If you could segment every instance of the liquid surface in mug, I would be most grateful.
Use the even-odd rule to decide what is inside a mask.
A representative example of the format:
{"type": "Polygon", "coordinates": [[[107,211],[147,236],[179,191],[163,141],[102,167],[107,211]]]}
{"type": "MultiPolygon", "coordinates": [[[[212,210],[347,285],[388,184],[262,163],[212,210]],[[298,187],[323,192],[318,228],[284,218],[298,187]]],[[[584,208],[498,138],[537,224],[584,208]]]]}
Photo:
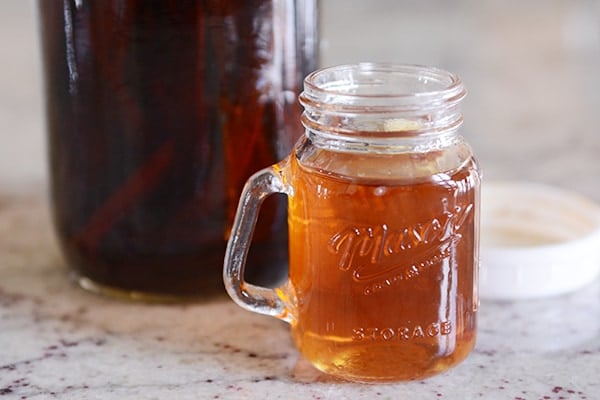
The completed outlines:
{"type": "Polygon", "coordinates": [[[292,156],[290,170],[295,183],[289,199],[290,281],[293,292],[292,331],[295,342],[305,357],[323,371],[345,378],[362,381],[376,381],[418,379],[443,371],[464,359],[475,345],[477,297],[475,284],[477,269],[476,234],[478,175],[472,158],[450,172],[436,173],[423,178],[402,180],[350,178],[304,167],[292,156]]]}

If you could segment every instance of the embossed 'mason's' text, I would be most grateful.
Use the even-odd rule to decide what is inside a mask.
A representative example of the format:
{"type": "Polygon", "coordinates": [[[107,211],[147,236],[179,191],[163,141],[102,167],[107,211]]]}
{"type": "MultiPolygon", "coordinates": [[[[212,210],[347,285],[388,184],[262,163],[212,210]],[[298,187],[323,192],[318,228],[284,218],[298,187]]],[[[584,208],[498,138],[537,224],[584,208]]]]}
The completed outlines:
{"type": "Polygon", "coordinates": [[[407,269],[407,273],[402,275],[402,279],[408,279],[416,275],[425,268],[448,256],[453,243],[460,240],[461,236],[458,232],[469,216],[473,207],[472,203],[465,206],[457,206],[451,211],[446,209],[441,216],[409,226],[398,228],[390,227],[387,223],[375,226],[357,226],[349,227],[333,235],[329,242],[330,251],[339,256],[338,267],[344,271],[351,271],[355,281],[364,282],[390,275],[402,268],[407,269]],[[391,256],[403,253],[409,254],[412,264],[403,259],[404,264],[394,264],[394,260],[390,263],[385,260],[391,260],[391,256]]]}

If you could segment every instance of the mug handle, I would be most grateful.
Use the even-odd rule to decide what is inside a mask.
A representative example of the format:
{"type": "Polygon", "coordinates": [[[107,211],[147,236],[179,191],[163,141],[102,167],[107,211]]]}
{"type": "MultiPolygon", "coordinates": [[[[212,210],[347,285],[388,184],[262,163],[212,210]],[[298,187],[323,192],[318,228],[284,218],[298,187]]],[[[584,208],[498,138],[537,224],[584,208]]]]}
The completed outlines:
{"type": "Polygon", "coordinates": [[[259,171],[250,177],[243,188],[225,253],[223,276],[225,287],[230,297],[239,305],[248,310],[271,316],[290,322],[291,318],[287,304],[288,295],[287,284],[274,289],[254,285],[244,281],[244,271],[248,252],[261,205],[266,197],[272,194],[279,193],[287,194],[283,180],[283,169],[281,164],[276,164],[259,171]]]}

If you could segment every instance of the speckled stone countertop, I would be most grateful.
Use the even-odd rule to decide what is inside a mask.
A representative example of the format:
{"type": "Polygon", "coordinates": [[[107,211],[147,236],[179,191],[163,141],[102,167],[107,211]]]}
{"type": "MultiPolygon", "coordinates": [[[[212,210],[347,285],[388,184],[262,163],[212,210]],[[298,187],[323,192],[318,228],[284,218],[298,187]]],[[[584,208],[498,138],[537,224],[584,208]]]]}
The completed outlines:
{"type": "Polygon", "coordinates": [[[38,194],[0,197],[0,308],[0,399],[163,399],[413,399],[504,399],[517,400],[600,399],[600,282],[596,282],[574,294],[550,299],[510,303],[483,302],[480,309],[479,336],[475,350],[465,362],[446,373],[424,381],[381,385],[364,385],[335,381],[317,371],[300,358],[292,344],[285,323],[242,310],[225,297],[188,305],[154,305],[123,302],[88,293],[72,285],[53,238],[45,198],[38,194]]]}
{"type": "MultiPolygon", "coordinates": [[[[152,305],[119,301],[87,293],[72,284],[55,243],[47,210],[44,133],[37,33],[33,1],[0,0],[0,202],[0,399],[294,399],[511,400],[600,400],[600,280],[572,294],[540,300],[501,303],[482,301],[479,314],[479,334],[476,348],[465,362],[444,374],[425,381],[383,385],[360,385],[330,380],[299,358],[283,322],[241,310],[225,297],[187,305],[152,305]]],[[[574,190],[600,203],[600,74],[600,2],[592,0],[529,0],[517,2],[468,0],[412,2],[392,0],[328,0],[322,2],[322,65],[372,60],[437,65],[462,75],[470,93],[465,102],[465,134],[480,160],[486,181],[513,179],[539,182],[574,190]]]]}

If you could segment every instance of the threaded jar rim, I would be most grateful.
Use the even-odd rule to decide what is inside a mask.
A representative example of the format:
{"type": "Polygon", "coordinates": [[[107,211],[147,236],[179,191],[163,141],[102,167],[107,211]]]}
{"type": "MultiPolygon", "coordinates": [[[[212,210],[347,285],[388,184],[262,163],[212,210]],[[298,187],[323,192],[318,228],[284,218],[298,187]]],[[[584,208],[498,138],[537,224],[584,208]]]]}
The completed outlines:
{"type": "Polygon", "coordinates": [[[358,138],[364,139],[368,137],[386,139],[403,137],[436,135],[456,131],[462,123],[462,115],[458,106],[466,95],[466,90],[459,76],[439,68],[420,65],[381,63],[361,63],[335,66],[315,71],[307,76],[304,81],[304,90],[298,98],[305,109],[302,116],[302,124],[310,131],[327,135],[347,136],[350,140],[358,138]],[[390,124],[389,128],[377,128],[377,124],[352,124],[356,121],[402,121],[410,124],[390,124]]]}
{"type": "MultiPolygon", "coordinates": [[[[313,72],[304,79],[304,90],[300,98],[302,104],[317,101],[327,106],[348,107],[353,106],[343,101],[352,99],[357,102],[364,102],[373,107],[410,109],[416,107],[420,109],[431,107],[438,107],[442,104],[451,104],[459,102],[466,96],[466,90],[459,76],[439,68],[413,64],[369,63],[360,63],[356,64],[348,64],[325,68],[313,72]],[[421,88],[410,90],[400,87],[398,78],[406,79],[406,83],[416,83],[421,84],[421,88]],[[366,88],[383,88],[383,91],[363,92],[349,91],[360,87],[366,88]],[[375,73],[385,73],[385,79],[367,79],[375,73]],[[355,78],[362,78],[358,82],[355,78]],[[398,91],[389,91],[391,88],[398,91]]],[[[358,106],[364,107],[363,103],[357,103],[358,106]]]]}

